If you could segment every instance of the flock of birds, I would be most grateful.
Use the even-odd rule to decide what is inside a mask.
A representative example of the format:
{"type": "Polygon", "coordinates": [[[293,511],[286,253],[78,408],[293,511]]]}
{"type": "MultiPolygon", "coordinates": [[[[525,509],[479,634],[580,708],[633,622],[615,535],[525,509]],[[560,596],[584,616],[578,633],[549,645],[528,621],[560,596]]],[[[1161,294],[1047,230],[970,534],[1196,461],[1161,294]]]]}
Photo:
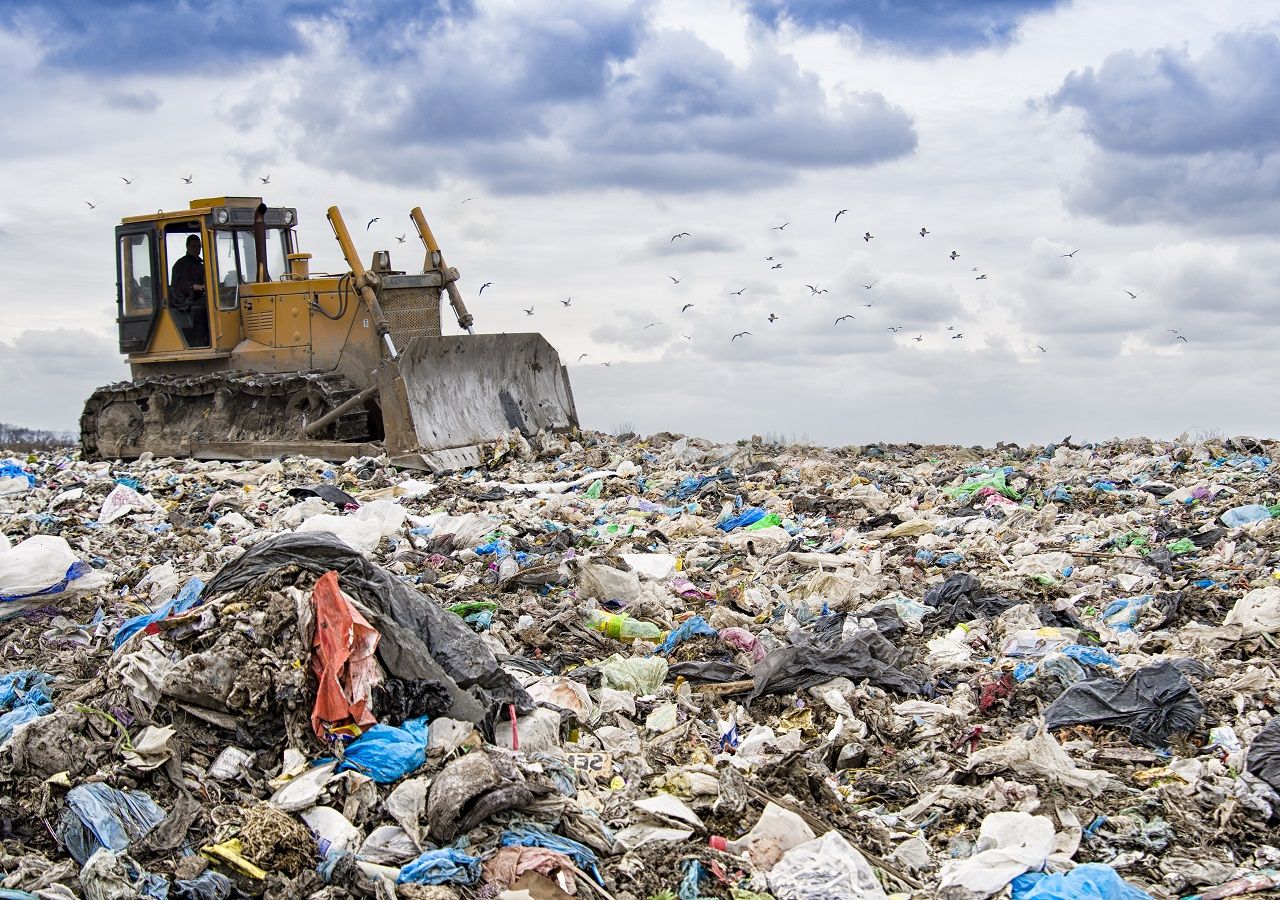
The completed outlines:
{"type": "MultiPolygon", "coordinates": [[[[812,297],[829,293],[828,289],[812,284],[804,284],[812,297]]],[[[838,326],[847,321],[855,321],[857,316],[846,312],[834,319],[833,325],[838,326]]],[[[750,329],[731,333],[730,342],[754,336],[750,329]]],[[[763,261],[771,263],[770,271],[782,269],[784,265],[773,256],[766,256],[763,261]]],[[[671,235],[669,244],[692,236],[689,231],[681,231],[671,235]]],[[[1168,332],[1174,335],[1173,342],[1190,343],[1179,330],[1170,328],[1168,332]]],[[[973,266],[974,281],[987,281],[990,275],[973,266]]],[[[948,326],[946,330],[952,333],[949,340],[964,340],[964,334],[955,330],[955,326],[948,326]]],[[[1132,300],[1136,300],[1146,292],[1121,289],[1132,300]]],[[[838,224],[841,217],[849,213],[849,209],[840,209],[834,213],[833,224],[838,224]]],[[[877,236],[867,230],[860,238],[869,245],[877,236]]],[[[772,226],[770,230],[782,232],[793,223],[789,220],[779,225],[772,226]]],[[[905,328],[900,325],[893,325],[884,330],[894,336],[905,328]]],[[[782,319],[775,312],[769,312],[765,321],[772,324],[782,319]]],[[[366,232],[382,219],[375,216],[366,221],[366,232]]],[[[1060,256],[1066,259],[1074,259],[1081,249],[1077,248],[1060,256]]],[[[946,255],[953,263],[960,258],[960,253],[953,249],[946,255]]],[[[682,283],[684,276],[667,275],[674,286],[682,283]]],[[[119,176],[125,187],[132,186],[137,179],[119,176]]],[[[922,239],[933,233],[923,225],[917,233],[922,239]]],[[[879,283],[877,279],[860,286],[869,292],[879,283]]],[[[679,311],[682,316],[696,304],[685,302],[679,311]]],[[[194,182],[194,174],[179,177],[188,186],[194,182]]],[[[527,317],[535,316],[535,307],[521,308],[527,317]]],[[[484,282],[478,291],[478,295],[493,286],[493,282],[484,282]]],[[[563,308],[571,308],[572,297],[559,301],[563,308]]],[[[747,288],[729,292],[729,296],[742,297],[747,288]]],[[[257,179],[264,185],[270,185],[270,173],[257,179]]],[[[405,244],[407,234],[393,236],[398,243],[405,244]]],[[[658,326],[663,322],[652,322],[643,326],[643,331],[658,326]]],[[[910,339],[916,343],[922,343],[925,335],[919,334],[910,339]]],[[[1036,348],[1042,353],[1049,352],[1045,346],[1036,343],[1036,348]]],[[[85,200],[90,211],[100,204],[85,200]]],[[[591,355],[583,352],[578,358],[579,364],[591,355]]],[[[871,308],[875,305],[874,301],[862,304],[862,308],[871,308]]],[[[681,334],[682,339],[693,341],[693,335],[681,334]]],[[[478,198],[468,197],[459,202],[465,204],[478,198]]],[[[612,366],[612,362],[601,362],[604,367],[612,366]]]]}

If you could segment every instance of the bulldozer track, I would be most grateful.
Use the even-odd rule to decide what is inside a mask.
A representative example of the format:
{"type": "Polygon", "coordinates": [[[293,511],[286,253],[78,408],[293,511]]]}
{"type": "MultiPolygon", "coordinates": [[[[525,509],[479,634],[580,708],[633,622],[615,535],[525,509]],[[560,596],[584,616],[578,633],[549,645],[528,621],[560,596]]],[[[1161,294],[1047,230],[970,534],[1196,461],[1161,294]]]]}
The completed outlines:
{"type": "Polygon", "coordinates": [[[332,422],[318,435],[305,436],[303,428],[357,393],[355,387],[342,375],[315,372],[268,374],[230,372],[193,376],[159,376],[113,384],[96,389],[87,401],[81,420],[81,447],[86,458],[130,458],[149,451],[158,456],[188,456],[191,443],[206,441],[289,442],[317,438],[333,441],[358,442],[368,437],[368,415],[359,405],[332,422]]]}

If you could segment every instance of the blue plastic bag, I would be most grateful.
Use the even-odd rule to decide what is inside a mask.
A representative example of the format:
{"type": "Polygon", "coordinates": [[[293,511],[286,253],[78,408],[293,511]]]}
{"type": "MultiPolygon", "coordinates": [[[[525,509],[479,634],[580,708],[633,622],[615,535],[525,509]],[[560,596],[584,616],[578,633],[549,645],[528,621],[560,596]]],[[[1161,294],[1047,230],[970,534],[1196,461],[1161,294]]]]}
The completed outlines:
{"type": "Polygon", "coordinates": [[[447,883],[474,884],[481,878],[481,858],[470,856],[455,848],[446,848],[426,852],[401,868],[397,883],[413,883],[431,885],[439,885],[447,883]]]}
{"type": "Polygon", "coordinates": [[[1134,625],[1138,621],[1142,608],[1154,600],[1154,596],[1149,594],[1134,597],[1118,599],[1109,604],[1102,614],[1101,619],[1109,627],[1118,632],[1131,631],[1134,625]]]}
{"type": "Polygon", "coordinates": [[[39,717],[52,713],[55,709],[54,704],[47,702],[28,705],[20,705],[0,716],[0,745],[9,740],[16,728],[39,717]]]}
{"type": "Polygon", "coordinates": [[[204,584],[199,578],[192,578],[181,590],[175,598],[163,604],[153,612],[130,618],[121,625],[113,640],[113,649],[117,649],[134,634],[171,615],[182,613],[199,604],[204,584]]]}
{"type": "Polygon", "coordinates": [[[500,843],[502,847],[513,846],[539,847],[551,850],[565,855],[571,858],[579,869],[588,874],[600,885],[604,887],[604,882],[598,866],[598,859],[595,853],[583,844],[557,834],[550,833],[539,827],[531,824],[520,824],[507,829],[501,836],[500,843]]]}
{"type": "Polygon", "coordinates": [[[399,727],[376,723],[345,748],[344,758],[336,768],[337,772],[354,770],[366,775],[378,783],[391,783],[415,771],[425,764],[428,736],[428,717],[420,717],[406,721],[399,727]]]}
{"type": "Polygon", "coordinates": [[[1081,645],[1071,645],[1063,648],[1060,652],[1085,666],[1096,667],[1101,665],[1114,666],[1119,666],[1119,660],[1111,654],[1101,648],[1081,645]]]}
{"type": "Polygon", "coordinates": [[[756,507],[750,507],[745,509],[738,515],[725,520],[718,523],[716,527],[725,532],[730,532],[738,528],[750,525],[764,518],[767,512],[763,509],[756,507]]]}
{"type": "Polygon", "coordinates": [[[61,580],[47,587],[29,593],[8,595],[0,594],[0,602],[7,602],[21,600],[43,596],[59,594],[66,591],[71,582],[89,573],[93,569],[87,564],[78,560],[69,566],[61,580]]]}
{"type": "Polygon", "coordinates": [[[1264,521],[1272,518],[1269,509],[1265,506],[1258,504],[1250,504],[1230,509],[1221,515],[1220,520],[1223,524],[1233,528],[1256,522],[1264,521]]]}
{"type": "Polygon", "coordinates": [[[1127,883],[1108,865],[1097,863],[1089,863],[1078,866],[1066,874],[1027,873],[1016,877],[1011,884],[1013,900],[1152,900],[1151,895],[1127,883]]]}
{"type": "Polygon", "coordinates": [[[50,700],[49,685],[53,676],[38,670],[18,670],[0,676],[0,708],[11,709],[20,705],[37,705],[50,700]]]}
{"type": "Polygon", "coordinates": [[[21,466],[9,461],[0,462],[0,478],[25,478],[28,482],[29,487],[33,487],[37,484],[35,476],[25,471],[21,466]]]}
{"type": "Polygon", "coordinates": [[[165,818],[166,814],[147,794],[138,791],[124,792],[103,783],[90,783],[71,788],[66,797],[67,804],[59,821],[58,834],[71,856],[82,866],[98,849],[105,848],[115,851],[124,851],[135,841],[140,840],[165,818]]]}
{"type": "Polygon", "coordinates": [[[717,630],[708,624],[702,616],[697,614],[679,625],[676,629],[672,630],[658,647],[655,652],[665,655],[677,646],[687,640],[697,635],[712,636],[718,636],[717,630]]]}

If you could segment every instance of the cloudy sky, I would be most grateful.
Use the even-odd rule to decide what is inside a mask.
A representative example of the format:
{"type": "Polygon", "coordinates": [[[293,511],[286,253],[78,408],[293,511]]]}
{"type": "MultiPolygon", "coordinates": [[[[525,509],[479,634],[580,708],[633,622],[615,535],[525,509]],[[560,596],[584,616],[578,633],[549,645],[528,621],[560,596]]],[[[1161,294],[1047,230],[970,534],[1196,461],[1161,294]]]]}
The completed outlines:
{"type": "Polygon", "coordinates": [[[71,429],[91,388],[127,375],[115,346],[112,226],[123,216],[185,205],[193,197],[248,194],[300,209],[299,238],[319,271],[341,268],[323,210],[337,202],[352,223],[382,218],[360,241],[363,252],[389,247],[398,267],[419,264],[395,243],[414,204],[425,209],[483,331],[541,330],[567,359],[584,426],[685,432],[726,439],[767,432],[834,444],[888,440],[965,442],[1178,434],[1190,428],[1275,436],[1272,389],[1280,380],[1280,241],[1280,15],[1272,2],[1173,0],[1153,6],[1112,0],[544,0],[200,2],[0,0],[0,272],[1,422],[71,429]]]}

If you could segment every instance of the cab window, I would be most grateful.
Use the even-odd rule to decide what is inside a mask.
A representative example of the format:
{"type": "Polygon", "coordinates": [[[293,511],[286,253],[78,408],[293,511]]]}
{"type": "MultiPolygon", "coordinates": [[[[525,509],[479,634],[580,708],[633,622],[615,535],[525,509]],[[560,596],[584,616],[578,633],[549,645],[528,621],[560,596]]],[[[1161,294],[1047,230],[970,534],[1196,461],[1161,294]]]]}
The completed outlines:
{"type": "Polygon", "coordinates": [[[124,235],[120,236],[119,259],[119,279],[122,302],[122,313],[126,317],[151,315],[157,303],[158,293],[154,273],[153,245],[150,233],[124,235]]]}
{"type": "MultiPolygon", "coordinates": [[[[196,222],[189,222],[166,225],[164,234],[165,250],[165,259],[167,267],[167,275],[171,280],[174,265],[186,254],[186,240],[192,233],[200,237],[201,231],[200,224],[196,222]]],[[[169,296],[172,296],[172,284],[169,283],[169,296]]]]}
{"type": "MultiPolygon", "coordinates": [[[[229,288],[241,284],[255,283],[258,279],[258,263],[252,229],[220,230],[216,233],[216,261],[220,288],[229,288]]],[[[266,271],[269,281],[279,280],[286,273],[287,231],[271,227],[266,234],[266,271]]]]}

